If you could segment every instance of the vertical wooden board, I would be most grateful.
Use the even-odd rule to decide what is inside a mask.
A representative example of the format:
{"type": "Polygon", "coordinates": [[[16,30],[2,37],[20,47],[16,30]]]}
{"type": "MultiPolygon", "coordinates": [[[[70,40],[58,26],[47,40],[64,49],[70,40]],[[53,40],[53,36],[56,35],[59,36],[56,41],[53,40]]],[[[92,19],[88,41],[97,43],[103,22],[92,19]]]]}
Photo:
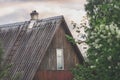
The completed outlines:
{"type": "Polygon", "coordinates": [[[43,59],[39,68],[39,70],[57,70],[57,66],[56,51],[57,48],[62,48],[64,52],[64,68],[65,70],[69,70],[75,66],[77,62],[78,64],[79,62],[78,58],[71,44],[66,38],[65,36],[66,34],[62,26],[60,27],[59,28],[56,32],[50,45],[45,55],[44,59],[43,59]]]}
{"type": "MultiPolygon", "coordinates": [[[[60,69],[60,71],[54,70],[55,71],[50,70],[48,71],[41,71],[37,72],[35,77],[39,76],[38,77],[39,79],[38,80],[71,80],[73,79],[73,76],[70,71],[65,70],[61,71],[60,69]]],[[[38,78],[34,78],[34,80],[37,80],[37,79],[38,78]]]]}

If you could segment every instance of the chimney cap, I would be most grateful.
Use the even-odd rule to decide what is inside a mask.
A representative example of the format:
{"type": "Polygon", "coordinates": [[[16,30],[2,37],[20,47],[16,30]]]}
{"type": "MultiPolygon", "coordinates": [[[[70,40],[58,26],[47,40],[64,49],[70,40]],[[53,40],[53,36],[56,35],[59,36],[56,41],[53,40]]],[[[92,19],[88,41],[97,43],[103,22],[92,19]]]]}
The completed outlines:
{"type": "Polygon", "coordinates": [[[39,13],[35,10],[30,13],[31,19],[32,20],[38,20],[39,13]]]}
{"type": "Polygon", "coordinates": [[[33,12],[29,14],[32,16],[33,15],[39,15],[39,13],[35,10],[33,11],[31,11],[33,12]]]}

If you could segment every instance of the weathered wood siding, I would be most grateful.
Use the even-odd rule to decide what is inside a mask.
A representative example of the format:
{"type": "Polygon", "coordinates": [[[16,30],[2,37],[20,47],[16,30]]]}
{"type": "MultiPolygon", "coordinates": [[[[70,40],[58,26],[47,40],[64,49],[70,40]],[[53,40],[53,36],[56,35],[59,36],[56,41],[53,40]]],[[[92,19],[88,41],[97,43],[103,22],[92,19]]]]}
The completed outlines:
{"type": "Polygon", "coordinates": [[[51,70],[53,71],[49,70],[45,70],[47,71],[41,71],[37,72],[34,79],[32,80],[73,80],[73,76],[71,72],[66,70],[58,70],[60,71],[54,70],[55,71],[51,70]]]}
{"type": "Polygon", "coordinates": [[[56,48],[62,48],[64,53],[64,70],[69,70],[75,66],[75,65],[79,63],[78,57],[77,56],[73,48],[70,43],[66,38],[65,35],[66,35],[64,30],[62,26],[61,27],[60,26],[58,30],[57,30],[55,35],[47,51],[47,52],[44,57],[40,65],[39,70],[57,70],[57,63],[56,52],[56,48]]]}

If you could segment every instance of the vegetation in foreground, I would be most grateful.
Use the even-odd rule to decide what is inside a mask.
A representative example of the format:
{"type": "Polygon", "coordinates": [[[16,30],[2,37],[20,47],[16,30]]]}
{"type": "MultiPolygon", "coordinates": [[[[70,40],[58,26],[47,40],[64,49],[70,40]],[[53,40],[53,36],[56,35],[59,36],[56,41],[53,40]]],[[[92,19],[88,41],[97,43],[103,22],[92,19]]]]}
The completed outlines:
{"type": "Polygon", "coordinates": [[[84,63],[83,65],[78,65],[74,70],[73,68],[73,73],[75,77],[74,76],[74,80],[119,80],[120,78],[120,42],[120,13],[119,15],[120,9],[120,0],[87,0],[88,3],[86,5],[87,16],[88,16],[90,28],[86,29],[87,34],[88,34],[86,43],[89,45],[89,49],[87,51],[87,57],[89,61],[84,63]]]}

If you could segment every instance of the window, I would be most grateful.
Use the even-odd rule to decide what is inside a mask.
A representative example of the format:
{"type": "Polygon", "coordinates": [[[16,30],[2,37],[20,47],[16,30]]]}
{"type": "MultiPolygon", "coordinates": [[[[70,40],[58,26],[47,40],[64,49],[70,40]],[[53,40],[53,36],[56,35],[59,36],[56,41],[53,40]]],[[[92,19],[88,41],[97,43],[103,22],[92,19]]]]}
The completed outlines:
{"type": "Polygon", "coordinates": [[[64,70],[64,60],[63,49],[56,49],[57,57],[57,70],[64,70]]]}

